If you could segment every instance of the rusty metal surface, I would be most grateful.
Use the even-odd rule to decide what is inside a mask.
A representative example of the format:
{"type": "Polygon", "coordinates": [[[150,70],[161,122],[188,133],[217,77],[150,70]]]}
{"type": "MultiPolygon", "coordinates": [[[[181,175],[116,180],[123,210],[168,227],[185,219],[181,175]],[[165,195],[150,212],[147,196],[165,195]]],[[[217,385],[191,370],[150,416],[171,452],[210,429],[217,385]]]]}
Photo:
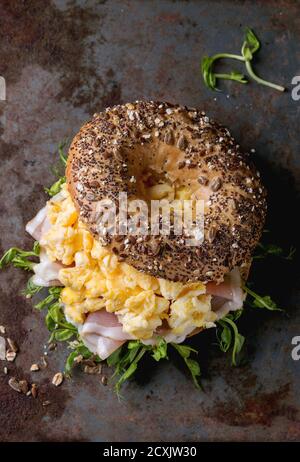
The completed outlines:
{"type": "MultiPolygon", "coordinates": [[[[1,161],[0,232],[0,252],[13,245],[30,245],[30,239],[24,235],[24,224],[44,203],[43,185],[54,181],[50,169],[57,144],[63,139],[72,137],[84,121],[95,111],[116,103],[145,98],[158,99],[200,107],[229,127],[245,149],[256,148],[255,157],[269,188],[269,220],[281,244],[298,243],[300,232],[294,216],[299,210],[300,163],[299,158],[299,103],[292,100],[290,92],[281,94],[254,84],[243,86],[227,83],[222,93],[212,93],[204,88],[199,72],[199,60],[204,53],[240,50],[244,26],[253,27],[262,39],[263,46],[256,66],[263,76],[290,87],[292,76],[300,74],[300,6],[298,1],[145,1],[43,1],[0,0],[0,75],[5,77],[7,85],[7,102],[0,102],[1,118],[0,157],[1,161]]],[[[0,324],[6,325],[9,336],[19,341],[20,349],[16,362],[8,366],[10,374],[39,383],[41,391],[37,400],[19,395],[7,386],[8,377],[0,369],[0,441],[233,441],[300,440],[299,392],[300,388],[300,362],[291,360],[291,338],[300,334],[300,302],[298,266],[281,262],[267,268],[262,264],[255,276],[264,293],[271,291],[287,309],[289,316],[271,313],[251,312],[242,321],[240,329],[248,335],[248,362],[240,368],[232,369],[228,359],[206,343],[214,338],[211,333],[201,335],[194,340],[200,349],[205,391],[199,393],[176,361],[156,365],[146,364],[147,375],[140,375],[124,389],[124,401],[119,402],[109,386],[104,387],[97,377],[79,374],[56,389],[50,382],[51,378],[63,365],[66,352],[62,347],[49,355],[49,368],[33,376],[29,371],[30,365],[42,355],[48,337],[41,315],[33,311],[31,302],[19,295],[27,278],[21,271],[10,269],[1,273],[0,324]],[[43,400],[51,400],[51,405],[42,407],[43,400]]]]}

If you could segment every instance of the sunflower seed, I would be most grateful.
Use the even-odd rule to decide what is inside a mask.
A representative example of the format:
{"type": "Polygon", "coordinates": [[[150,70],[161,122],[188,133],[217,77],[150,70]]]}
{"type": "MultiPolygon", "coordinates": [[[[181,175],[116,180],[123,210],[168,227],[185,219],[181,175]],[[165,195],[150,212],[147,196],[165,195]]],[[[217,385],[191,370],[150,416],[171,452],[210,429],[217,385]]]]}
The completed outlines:
{"type": "Polygon", "coordinates": [[[84,368],[84,373],[91,374],[96,374],[101,373],[102,366],[99,364],[100,365],[92,366],[87,366],[87,364],[84,368]]]}
{"type": "Polygon", "coordinates": [[[174,137],[173,132],[168,130],[165,134],[164,138],[164,142],[169,145],[175,144],[174,143],[174,137]]]}
{"type": "Polygon", "coordinates": [[[187,146],[187,141],[184,135],[181,135],[178,140],[177,145],[177,146],[180,150],[184,150],[187,146]]]}
{"type": "Polygon", "coordinates": [[[17,353],[19,349],[17,344],[10,338],[7,338],[7,341],[9,345],[10,349],[11,350],[16,353],[17,353]]]}
{"type": "Polygon", "coordinates": [[[217,177],[215,178],[211,181],[210,186],[213,192],[215,192],[219,190],[222,184],[222,182],[221,178],[217,177]]]}
{"type": "Polygon", "coordinates": [[[32,364],[30,368],[31,373],[32,372],[39,371],[40,369],[39,365],[35,363],[36,364],[32,364]]]}
{"type": "Polygon", "coordinates": [[[102,376],[101,378],[101,382],[105,387],[107,384],[108,380],[106,376],[102,376]]]}
{"type": "Polygon", "coordinates": [[[1,334],[5,334],[6,330],[4,326],[2,325],[0,325],[0,332],[1,334]]]}
{"type": "Polygon", "coordinates": [[[95,180],[91,180],[93,181],[90,181],[89,185],[92,187],[96,187],[94,188],[100,187],[100,185],[99,181],[95,180]]]}
{"type": "Polygon", "coordinates": [[[200,176],[198,179],[199,184],[203,185],[207,185],[208,183],[208,179],[204,176],[200,176]]]}
{"type": "Polygon", "coordinates": [[[13,390],[19,393],[21,392],[21,388],[19,383],[17,379],[14,377],[13,377],[9,379],[8,384],[13,390]]]}
{"type": "Polygon", "coordinates": [[[3,371],[6,376],[8,373],[8,368],[6,367],[4,367],[3,371]]]}
{"type": "Polygon", "coordinates": [[[64,378],[63,374],[60,372],[55,374],[52,380],[52,384],[56,386],[56,387],[60,386],[63,382],[64,378]]]}
{"type": "Polygon", "coordinates": [[[58,345],[54,342],[53,342],[49,344],[48,349],[51,351],[55,350],[57,346],[58,345]]]}
{"type": "Polygon", "coordinates": [[[208,232],[208,239],[211,244],[214,240],[216,235],[216,231],[217,231],[215,227],[211,227],[208,232]]]}

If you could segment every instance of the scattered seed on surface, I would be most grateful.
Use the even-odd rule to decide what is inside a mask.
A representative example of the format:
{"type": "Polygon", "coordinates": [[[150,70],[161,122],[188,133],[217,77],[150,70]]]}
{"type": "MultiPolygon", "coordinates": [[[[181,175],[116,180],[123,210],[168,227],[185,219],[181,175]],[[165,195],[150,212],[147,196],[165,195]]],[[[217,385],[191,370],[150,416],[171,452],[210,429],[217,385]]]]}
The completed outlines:
{"type": "Polygon", "coordinates": [[[56,386],[56,387],[60,386],[63,382],[64,378],[63,374],[60,372],[55,374],[52,380],[52,384],[56,386]]]}
{"type": "Polygon", "coordinates": [[[2,325],[0,325],[0,332],[1,334],[5,334],[6,330],[4,326],[2,325]]]}
{"type": "Polygon", "coordinates": [[[6,367],[4,367],[3,371],[6,376],[8,373],[8,368],[6,367]]]}
{"type": "Polygon", "coordinates": [[[165,134],[164,138],[164,142],[169,145],[175,144],[174,143],[174,137],[173,132],[168,130],[165,134]]]}
{"type": "Polygon", "coordinates": [[[102,376],[101,378],[101,382],[105,387],[107,385],[108,381],[107,376],[102,376]]]}
{"type": "Polygon", "coordinates": [[[222,182],[221,178],[217,177],[215,178],[211,181],[210,186],[213,192],[215,192],[219,190],[222,184],[222,182]]]}
{"type": "Polygon", "coordinates": [[[39,365],[35,363],[36,364],[32,364],[30,368],[31,373],[32,372],[39,371],[40,369],[39,365]]]}
{"type": "Polygon", "coordinates": [[[15,391],[19,393],[21,393],[21,389],[20,385],[18,381],[15,377],[11,377],[8,382],[8,385],[15,391]]]}
{"type": "Polygon", "coordinates": [[[54,342],[53,342],[49,344],[48,349],[51,351],[55,350],[57,346],[58,345],[54,342]]]}
{"type": "Polygon", "coordinates": [[[187,146],[187,141],[184,135],[181,135],[178,140],[177,145],[178,148],[182,150],[184,150],[187,146]]]}
{"type": "Polygon", "coordinates": [[[101,373],[101,365],[90,366],[86,365],[85,367],[84,365],[84,373],[91,374],[96,374],[101,373]]]}
{"type": "Polygon", "coordinates": [[[5,360],[6,358],[6,342],[4,337],[0,337],[0,360],[5,360]]]}
{"type": "Polygon", "coordinates": [[[74,358],[74,362],[78,364],[82,362],[83,358],[83,356],[81,355],[79,355],[74,358]]]}
{"type": "Polygon", "coordinates": [[[216,235],[216,229],[215,227],[211,227],[208,232],[208,239],[211,244],[214,240],[216,235]]]}
{"type": "Polygon", "coordinates": [[[42,406],[46,407],[50,405],[52,403],[48,400],[47,400],[43,402],[42,405],[42,406]]]}
{"type": "Polygon", "coordinates": [[[35,398],[36,398],[38,393],[38,389],[36,384],[33,383],[31,387],[31,393],[34,399],[35,398]]]}
{"type": "Polygon", "coordinates": [[[200,176],[198,179],[199,184],[203,185],[207,185],[208,183],[208,179],[204,176],[200,176]]]}
{"type": "Polygon", "coordinates": [[[13,362],[15,360],[16,356],[16,352],[8,350],[6,353],[6,360],[10,362],[13,362]]]}

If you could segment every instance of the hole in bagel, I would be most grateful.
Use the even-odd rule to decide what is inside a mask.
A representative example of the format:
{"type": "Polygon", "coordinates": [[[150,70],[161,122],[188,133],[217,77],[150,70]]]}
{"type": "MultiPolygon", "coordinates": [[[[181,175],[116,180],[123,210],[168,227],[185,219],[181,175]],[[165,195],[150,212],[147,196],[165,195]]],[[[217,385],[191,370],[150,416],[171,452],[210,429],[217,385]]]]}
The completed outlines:
{"type": "Polygon", "coordinates": [[[128,188],[135,198],[145,200],[149,205],[151,200],[159,200],[166,199],[170,202],[174,200],[188,200],[195,199],[207,201],[211,193],[210,189],[205,185],[201,185],[198,180],[204,174],[197,166],[193,165],[187,160],[185,160],[185,152],[181,150],[177,147],[168,145],[158,140],[144,144],[137,144],[131,148],[123,148],[121,154],[123,159],[127,166],[128,188]]]}

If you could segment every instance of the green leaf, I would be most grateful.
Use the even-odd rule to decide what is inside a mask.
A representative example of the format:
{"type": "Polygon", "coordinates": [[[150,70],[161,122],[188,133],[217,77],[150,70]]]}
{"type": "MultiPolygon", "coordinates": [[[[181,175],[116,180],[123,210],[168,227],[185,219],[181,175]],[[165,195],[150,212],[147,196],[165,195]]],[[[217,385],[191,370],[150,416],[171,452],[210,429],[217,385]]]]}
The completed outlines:
{"type": "Polygon", "coordinates": [[[201,67],[202,75],[205,85],[210,89],[215,91],[217,90],[216,83],[216,78],[212,68],[214,60],[213,58],[206,56],[204,56],[201,62],[201,67]]]}
{"type": "MultiPolygon", "coordinates": [[[[83,343],[79,345],[76,350],[78,354],[78,355],[82,355],[84,359],[86,359],[90,358],[93,354],[83,343]]],[[[100,362],[100,357],[99,360],[100,362]]]]}
{"type": "Polygon", "coordinates": [[[44,288],[41,286],[39,286],[33,283],[32,279],[30,278],[27,283],[26,287],[22,292],[22,294],[26,296],[28,298],[30,298],[36,294],[41,290],[44,288]]]}
{"type": "Polygon", "coordinates": [[[34,305],[34,308],[40,310],[47,308],[53,303],[58,301],[60,297],[60,292],[61,294],[62,287],[52,287],[48,289],[48,296],[46,297],[38,303],[34,305]]]}
{"type": "Polygon", "coordinates": [[[55,303],[49,307],[48,314],[52,317],[53,321],[57,324],[61,323],[64,319],[64,315],[61,309],[61,307],[59,303],[57,303],[59,302],[55,303]]]}
{"type": "Polygon", "coordinates": [[[38,257],[40,252],[40,247],[39,243],[35,241],[33,245],[33,249],[30,251],[26,251],[19,248],[15,247],[10,248],[9,250],[5,252],[0,261],[0,269],[2,269],[9,264],[11,264],[16,267],[32,271],[34,263],[27,258],[34,257],[38,257]]]}
{"type": "Polygon", "coordinates": [[[223,325],[223,329],[219,340],[219,344],[220,348],[223,352],[227,352],[229,349],[231,345],[232,341],[232,335],[230,327],[226,325],[223,325]]]}
{"type": "Polygon", "coordinates": [[[171,343],[173,347],[180,355],[184,360],[186,365],[188,368],[192,376],[193,381],[196,388],[201,389],[198,378],[201,374],[200,366],[198,362],[190,358],[191,353],[199,353],[194,349],[186,345],[171,343]]]}
{"type": "Polygon", "coordinates": [[[75,350],[76,351],[72,351],[67,358],[65,365],[64,372],[65,370],[66,375],[70,376],[71,374],[72,368],[73,370],[75,360],[78,356],[78,352],[75,350]]]}
{"type": "Polygon", "coordinates": [[[48,312],[45,318],[45,322],[47,327],[50,332],[54,331],[54,330],[56,326],[56,324],[52,317],[50,312],[48,312]]]}
{"type": "Polygon", "coordinates": [[[193,359],[187,358],[185,361],[188,368],[192,376],[193,381],[195,386],[197,389],[201,389],[201,387],[198,381],[198,377],[202,376],[201,375],[201,372],[199,363],[193,359]]]}
{"type": "Polygon", "coordinates": [[[120,361],[122,351],[123,347],[121,346],[116,350],[108,357],[106,361],[107,361],[108,366],[112,367],[117,365],[120,361]]]}
{"type": "Polygon", "coordinates": [[[288,254],[285,258],[287,259],[285,260],[292,260],[294,257],[296,252],[296,248],[293,246],[291,246],[288,254]]]}
{"type": "MultiPolygon", "coordinates": [[[[63,172],[60,172],[61,168],[57,167],[52,168],[54,174],[58,177],[57,181],[49,188],[44,188],[45,192],[51,197],[52,197],[59,193],[63,185],[66,181],[66,177],[60,174],[63,172]]],[[[61,142],[58,147],[58,151],[60,163],[64,170],[65,170],[66,165],[67,161],[67,154],[64,153],[64,148],[66,144],[66,142],[61,142]]]]}
{"type": "Polygon", "coordinates": [[[75,334],[73,330],[65,329],[59,329],[55,331],[55,340],[62,342],[69,340],[70,338],[74,336],[74,334],[75,334]]]}
{"type": "Polygon", "coordinates": [[[39,256],[40,252],[40,243],[38,241],[34,241],[33,247],[33,251],[32,251],[34,255],[35,256],[39,256]]]}
{"type": "MultiPolygon", "coordinates": [[[[139,346],[139,350],[138,354],[136,354],[134,358],[128,367],[121,376],[118,380],[115,385],[115,389],[117,393],[118,395],[120,390],[120,389],[124,382],[130,378],[135,372],[137,368],[138,363],[141,359],[147,350],[147,347],[139,346]]],[[[133,351],[135,350],[130,350],[133,351]]]]}
{"type": "Polygon", "coordinates": [[[165,340],[163,339],[161,339],[158,344],[153,347],[153,351],[152,356],[156,361],[160,361],[162,359],[168,359],[167,352],[167,346],[168,346],[165,340]]]}
{"type": "Polygon", "coordinates": [[[59,157],[62,164],[65,167],[67,163],[67,154],[64,153],[64,148],[66,144],[66,142],[61,142],[58,147],[59,157]]]}
{"type": "Polygon", "coordinates": [[[256,293],[248,287],[246,286],[245,285],[244,289],[253,299],[251,305],[256,308],[263,308],[267,309],[271,311],[285,311],[282,309],[278,308],[276,302],[272,300],[270,296],[269,295],[261,296],[256,293]]]}
{"type": "Polygon", "coordinates": [[[260,46],[260,43],[254,32],[250,28],[246,28],[244,42],[245,43],[245,47],[244,47],[251,55],[250,59],[252,59],[254,53],[259,50],[260,46]]]}
{"type": "Polygon", "coordinates": [[[45,192],[51,197],[55,196],[57,194],[61,191],[62,186],[66,183],[66,177],[64,176],[62,177],[61,177],[49,188],[44,187],[45,192]]]}
{"type": "Polygon", "coordinates": [[[221,351],[226,352],[232,347],[232,364],[236,366],[237,364],[237,356],[241,351],[245,341],[245,337],[240,334],[236,325],[235,321],[241,314],[242,310],[238,310],[237,312],[231,313],[221,319],[217,321],[218,325],[222,327],[222,332],[220,337],[217,331],[217,337],[219,341],[219,344],[221,351]]]}

